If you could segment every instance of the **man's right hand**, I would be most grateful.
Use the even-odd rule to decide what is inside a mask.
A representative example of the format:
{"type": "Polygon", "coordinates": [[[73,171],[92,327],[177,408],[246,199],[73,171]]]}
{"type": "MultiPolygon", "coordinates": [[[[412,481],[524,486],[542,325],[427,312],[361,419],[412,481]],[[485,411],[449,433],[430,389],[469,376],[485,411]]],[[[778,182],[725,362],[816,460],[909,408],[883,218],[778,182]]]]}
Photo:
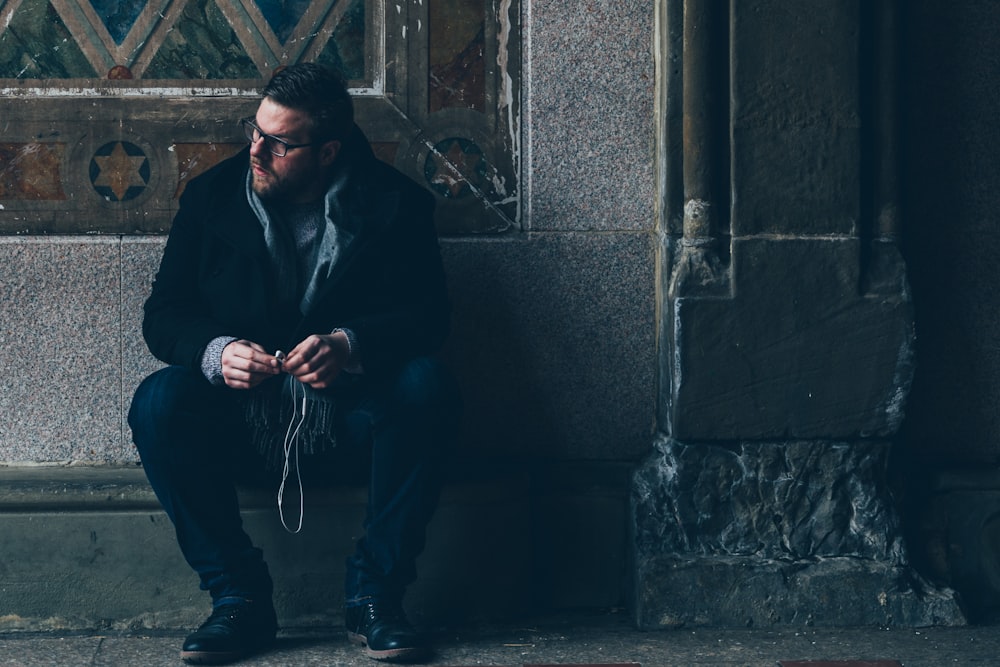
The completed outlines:
{"type": "Polygon", "coordinates": [[[258,344],[247,340],[237,340],[228,344],[223,350],[221,361],[222,365],[222,374],[227,386],[236,389],[249,389],[256,386],[266,379],[280,373],[280,365],[277,359],[258,344]]]}

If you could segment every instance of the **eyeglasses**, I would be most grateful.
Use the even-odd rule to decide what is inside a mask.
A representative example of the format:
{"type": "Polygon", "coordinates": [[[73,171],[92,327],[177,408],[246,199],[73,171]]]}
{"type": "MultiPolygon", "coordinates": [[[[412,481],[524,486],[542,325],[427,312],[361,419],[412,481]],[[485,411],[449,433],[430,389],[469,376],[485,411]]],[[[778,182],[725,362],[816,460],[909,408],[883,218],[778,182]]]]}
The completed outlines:
{"type": "Polygon", "coordinates": [[[293,149],[317,145],[325,142],[314,142],[298,144],[291,144],[275,136],[264,133],[253,121],[252,117],[247,117],[240,120],[240,123],[243,127],[246,138],[253,144],[259,141],[264,141],[264,148],[276,156],[280,157],[284,157],[288,151],[293,149]]]}

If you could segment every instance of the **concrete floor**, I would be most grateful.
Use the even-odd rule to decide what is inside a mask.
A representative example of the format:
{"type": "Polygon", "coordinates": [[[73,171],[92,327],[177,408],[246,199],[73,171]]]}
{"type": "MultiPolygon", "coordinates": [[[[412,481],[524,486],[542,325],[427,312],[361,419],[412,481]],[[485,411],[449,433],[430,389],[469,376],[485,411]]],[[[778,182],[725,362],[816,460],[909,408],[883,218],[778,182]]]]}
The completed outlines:
{"type": "MultiPolygon", "coordinates": [[[[599,617],[567,616],[528,625],[483,627],[438,632],[437,652],[430,664],[454,666],[589,665],[617,665],[636,662],[644,667],[777,667],[780,661],[849,661],[860,667],[875,661],[897,661],[905,667],[941,667],[947,665],[1000,665],[1000,625],[922,628],[683,629],[640,633],[630,626],[627,618],[612,615],[599,617]]],[[[22,667],[181,666],[178,655],[182,634],[120,635],[31,633],[0,635],[0,665],[22,667]]],[[[274,650],[238,663],[247,667],[357,665],[379,665],[366,657],[339,632],[324,633],[283,631],[274,650]]]]}

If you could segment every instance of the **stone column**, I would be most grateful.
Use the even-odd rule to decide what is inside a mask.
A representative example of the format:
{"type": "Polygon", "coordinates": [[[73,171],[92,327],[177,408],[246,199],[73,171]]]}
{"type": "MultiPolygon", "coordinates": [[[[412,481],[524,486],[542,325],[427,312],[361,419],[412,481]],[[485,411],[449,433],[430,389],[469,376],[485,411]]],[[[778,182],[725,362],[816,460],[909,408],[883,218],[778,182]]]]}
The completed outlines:
{"type": "Polygon", "coordinates": [[[891,2],[721,2],[714,0],[663,1],[659,7],[662,213],[659,433],[652,453],[634,475],[632,504],[635,569],[635,615],[639,626],[817,624],[944,624],[964,622],[953,593],[928,587],[909,566],[885,473],[889,448],[901,420],[912,373],[913,327],[905,270],[897,246],[893,72],[894,7],[891,2]]]}

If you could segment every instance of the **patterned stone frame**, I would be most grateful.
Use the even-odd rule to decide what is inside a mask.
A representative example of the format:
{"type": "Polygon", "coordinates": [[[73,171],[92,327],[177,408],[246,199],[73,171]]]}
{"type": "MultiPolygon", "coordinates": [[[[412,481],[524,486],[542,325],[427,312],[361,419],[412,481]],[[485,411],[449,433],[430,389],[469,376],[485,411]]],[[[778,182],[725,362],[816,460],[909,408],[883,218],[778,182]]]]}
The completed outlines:
{"type": "Polygon", "coordinates": [[[519,107],[519,0],[42,0],[0,0],[0,234],[159,233],[167,229],[186,181],[245,146],[237,120],[256,109],[259,89],[277,67],[309,59],[332,63],[348,73],[359,122],[381,157],[436,193],[438,200],[438,227],[442,234],[498,233],[520,228],[519,175],[520,148],[519,107]],[[291,5],[283,19],[274,12],[291,5]]]}

